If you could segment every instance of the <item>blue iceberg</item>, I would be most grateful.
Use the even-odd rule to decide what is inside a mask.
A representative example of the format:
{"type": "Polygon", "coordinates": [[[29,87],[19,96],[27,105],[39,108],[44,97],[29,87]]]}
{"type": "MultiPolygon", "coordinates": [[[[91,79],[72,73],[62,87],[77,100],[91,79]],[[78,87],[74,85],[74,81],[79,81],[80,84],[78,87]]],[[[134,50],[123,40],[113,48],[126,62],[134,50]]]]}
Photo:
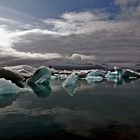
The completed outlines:
{"type": "Polygon", "coordinates": [[[51,73],[49,69],[47,67],[41,66],[43,67],[38,68],[31,78],[30,77],[27,81],[27,83],[31,83],[42,84],[48,83],[51,77],[51,73]]]}

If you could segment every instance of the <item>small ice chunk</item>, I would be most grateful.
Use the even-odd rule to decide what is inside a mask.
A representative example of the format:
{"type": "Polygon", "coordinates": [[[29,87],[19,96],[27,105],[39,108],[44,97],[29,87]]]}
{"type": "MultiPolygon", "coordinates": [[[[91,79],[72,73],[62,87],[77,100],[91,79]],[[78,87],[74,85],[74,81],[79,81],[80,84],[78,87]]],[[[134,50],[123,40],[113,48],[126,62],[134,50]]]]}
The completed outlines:
{"type": "Polygon", "coordinates": [[[59,77],[60,80],[66,80],[68,76],[65,74],[60,74],[59,77]]]}
{"type": "Polygon", "coordinates": [[[102,82],[103,81],[103,77],[99,76],[88,76],[85,78],[89,84],[95,83],[98,82],[102,82]]]}
{"type": "Polygon", "coordinates": [[[87,74],[87,78],[89,76],[96,76],[105,77],[106,71],[98,70],[92,70],[91,72],[87,74]]]}
{"type": "Polygon", "coordinates": [[[68,74],[55,74],[51,76],[51,79],[57,79],[62,80],[66,80],[68,76],[66,75],[68,74]]]}

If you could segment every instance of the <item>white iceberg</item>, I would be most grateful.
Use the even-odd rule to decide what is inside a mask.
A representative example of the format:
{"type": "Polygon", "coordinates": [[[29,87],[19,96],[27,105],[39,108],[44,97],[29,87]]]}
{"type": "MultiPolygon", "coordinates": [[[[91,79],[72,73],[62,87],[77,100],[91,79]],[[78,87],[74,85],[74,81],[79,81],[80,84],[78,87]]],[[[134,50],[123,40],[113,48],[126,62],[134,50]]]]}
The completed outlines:
{"type": "Polygon", "coordinates": [[[105,76],[105,78],[110,79],[118,79],[119,77],[119,75],[117,71],[112,72],[110,71],[109,70],[105,76]]]}
{"type": "Polygon", "coordinates": [[[71,85],[77,84],[76,83],[78,79],[78,77],[74,71],[69,77],[68,75],[68,77],[62,84],[62,86],[66,86],[71,85]]]}
{"type": "Polygon", "coordinates": [[[18,94],[20,90],[20,88],[19,88],[14,84],[10,81],[4,79],[0,79],[0,95],[4,94],[15,93],[13,94],[18,94]]]}
{"type": "Polygon", "coordinates": [[[95,69],[97,70],[93,70],[87,74],[87,77],[92,76],[96,76],[105,77],[106,71],[99,70],[95,69]]]}
{"type": "Polygon", "coordinates": [[[106,72],[106,71],[99,70],[95,69],[97,70],[93,70],[88,73],[85,79],[86,79],[86,81],[90,84],[99,83],[97,82],[102,82],[104,79],[106,72]]]}
{"type": "Polygon", "coordinates": [[[85,78],[89,84],[95,83],[102,82],[104,78],[100,76],[88,76],[85,78]]]}
{"type": "Polygon", "coordinates": [[[110,72],[112,71],[108,71],[106,75],[105,74],[105,78],[109,81],[113,81],[116,82],[121,79],[122,79],[123,76],[125,72],[125,70],[121,68],[115,66],[114,69],[116,71],[110,72]]]}
{"type": "Polygon", "coordinates": [[[66,91],[69,95],[73,96],[74,93],[75,95],[76,91],[76,84],[79,77],[77,76],[75,72],[74,72],[69,76],[68,77],[62,84],[62,86],[66,91]]]}
{"type": "Polygon", "coordinates": [[[59,76],[59,80],[66,80],[68,76],[67,74],[60,74],[59,76]]]}
{"type": "Polygon", "coordinates": [[[14,84],[10,81],[4,79],[0,79],[0,108],[3,108],[12,104],[13,102],[14,101],[18,98],[20,90],[20,88],[19,88],[14,84]]]}
{"type": "Polygon", "coordinates": [[[55,74],[51,76],[51,80],[52,79],[65,80],[67,79],[68,75],[66,74],[55,74]]]}

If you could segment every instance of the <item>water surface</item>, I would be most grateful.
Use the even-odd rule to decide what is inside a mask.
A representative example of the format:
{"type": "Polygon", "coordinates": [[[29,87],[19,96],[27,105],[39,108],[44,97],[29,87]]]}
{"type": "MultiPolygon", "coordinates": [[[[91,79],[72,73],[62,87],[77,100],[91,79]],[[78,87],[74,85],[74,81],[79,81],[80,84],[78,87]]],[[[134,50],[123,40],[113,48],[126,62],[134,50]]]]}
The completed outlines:
{"type": "Polygon", "coordinates": [[[140,139],[140,97],[140,82],[139,80],[128,83],[121,83],[122,85],[115,84],[112,82],[92,83],[88,83],[84,80],[79,80],[76,86],[71,87],[69,91],[73,91],[66,93],[67,89],[65,89],[61,86],[61,82],[56,80],[52,80],[50,84],[43,87],[32,87],[33,91],[29,90],[18,93],[20,94],[11,93],[0,95],[0,139],[35,139],[33,138],[42,139],[82,139],[105,140],[135,140],[140,139]]]}

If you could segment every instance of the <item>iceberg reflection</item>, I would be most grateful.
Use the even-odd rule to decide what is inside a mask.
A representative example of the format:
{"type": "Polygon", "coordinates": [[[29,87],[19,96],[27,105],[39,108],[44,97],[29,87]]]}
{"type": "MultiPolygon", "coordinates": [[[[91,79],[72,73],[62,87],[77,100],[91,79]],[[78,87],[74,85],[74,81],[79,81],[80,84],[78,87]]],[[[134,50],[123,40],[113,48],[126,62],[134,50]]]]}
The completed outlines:
{"type": "Polygon", "coordinates": [[[28,81],[28,85],[38,97],[45,98],[47,98],[51,93],[51,88],[49,82],[43,83],[43,84],[29,83],[28,81]]]}
{"type": "Polygon", "coordinates": [[[76,84],[70,84],[72,85],[64,86],[63,85],[63,89],[71,96],[72,96],[76,93],[77,89],[77,88],[76,84]]]}
{"type": "Polygon", "coordinates": [[[0,94],[0,108],[5,108],[3,107],[9,106],[18,98],[18,94],[14,93],[8,93],[6,94],[0,94]]]}

